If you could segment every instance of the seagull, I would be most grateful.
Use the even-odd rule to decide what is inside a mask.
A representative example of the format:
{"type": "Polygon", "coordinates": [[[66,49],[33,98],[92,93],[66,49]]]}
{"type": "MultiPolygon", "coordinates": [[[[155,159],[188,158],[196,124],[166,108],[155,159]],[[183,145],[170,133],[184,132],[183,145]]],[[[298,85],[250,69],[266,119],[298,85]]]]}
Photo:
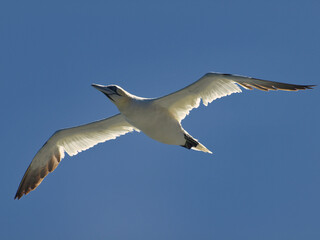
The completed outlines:
{"type": "Polygon", "coordinates": [[[214,100],[234,93],[238,93],[242,92],[240,87],[250,90],[254,88],[265,91],[276,90],[294,91],[308,89],[312,89],[313,85],[298,85],[269,81],[248,77],[236,75],[217,73],[207,73],[197,81],[182,89],[162,97],[158,98],[145,98],[136,96],[116,85],[109,85],[105,86],[96,84],[92,84],[93,87],[100,91],[110,99],[117,107],[120,113],[111,117],[102,120],[79,126],[56,131],[36,154],[25,173],[21,181],[17,191],[15,197],[19,199],[24,195],[37,188],[47,174],[53,171],[64,157],[65,151],[69,156],[73,156],[98,144],[118,137],[127,133],[135,131],[139,132],[141,131],[151,138],[162,143],[179,146],[207,153],[213,153],[197,140],[193,137],[182,127],[181,122],[189,113],[193,109],[199,107],[201,101],[206,106],[214,100]]]}

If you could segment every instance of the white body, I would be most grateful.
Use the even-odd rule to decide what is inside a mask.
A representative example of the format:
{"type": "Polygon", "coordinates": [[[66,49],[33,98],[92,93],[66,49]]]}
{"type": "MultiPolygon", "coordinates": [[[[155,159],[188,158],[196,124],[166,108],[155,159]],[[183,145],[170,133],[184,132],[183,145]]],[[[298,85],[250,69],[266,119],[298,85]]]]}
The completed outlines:
{"type": "Polygon", "coordinates": [[[174,145],[184,145],[185,141],[184,134],[185,132],[178,121],[172,116],[168,110],[157,104],[153,100],[145,99],[140,99],[132,98],[126,107],[124,108],[119,107],[120,112],[124,115],[125,119],[132,125],[144,133],[151,138],[158,141],[162,143],[174,145]]]}
{"type": "Polygon", "coordinates": [[[266,91],[271,90],[281,90],[294,91],[302,89],[308,89],[313,86],[288,84],[226,74],[212,73],[208,73],[194,83],[178,91],[163,97],[154,99],[148,99],[135,96],[129,93],[120,87],[115,85],[103,86],[94,84],[93,86],[107,96],[118,108],[121,113],[106,119],[76,127],[57,131],[43,146],[38,152],[33,159],[22,179],[15,197],[19,199],[25,194],[27,194],[38,186],[46,175],[57,167],[66,152],[71,156],[92,147],[97,144],[113,139],[121,135],[134,131],[141,131],[151,138],[158,141],[166,144],[177,145],[190,149],[211,153],[208,149],[187,133],[181,126],[181,122],[189,113],[193,108],[197,108],[202,101],[205,106],[209,103],[218,98],[229,95],[233,93],[241,92],[240,85],[246,89],[251,89],[255,88],[266,91]]]}

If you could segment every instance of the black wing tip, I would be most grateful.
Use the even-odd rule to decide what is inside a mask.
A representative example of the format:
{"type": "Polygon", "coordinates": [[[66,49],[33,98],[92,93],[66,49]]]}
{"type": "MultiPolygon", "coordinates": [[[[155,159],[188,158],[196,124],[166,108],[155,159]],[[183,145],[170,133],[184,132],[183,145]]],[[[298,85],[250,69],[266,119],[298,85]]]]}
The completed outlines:
{"type": "MultiPolygon", "coordinates": [[[[24,194],[26,194],[24,190],[22,190],[22,187],[25,181],[25,176],[24,176],[20,183],[20,184],[14,198],[14,200],[17,199],[19,200],[24,194]]],[[[26,172],[30,169],[28,168],[26,172]]]]}
{"type": "MultiPolygon", "coordinates": [[[[294,91],[303,90],[312,89],[318,85],[294,85],[293,89],[291,90],[294,91]]],[[[284,89],[279,88],[277,89],[282,90],[284,89]]],[[[283,90],[288,90],[289,89],[285,89],[283,90]]]]}
{"type": "Polygon", "coordinates": [[[314,89],[312,88],[317,87],[317,85],[307,85],[305,86],[306,88],[304,89],[314,89]]]}
{"type": "Polygon", "coordinates": [[[313,87],[317,86],[315,85],[297,85],[285,83],[279,83],[287,86],[272,86],[267,88],[267,92],[269,90],[274,90],[291,91],[297,91],[302,90],[313,89],[313,87]]]}
{"type": "MultiPolygon", "coordinates": [[[[251,77],[235,74],[224,73],[218,72],[209,72],[205,74],[205,76],[214,75],[219,75],[233,77],[244,77],[246,78],[259,80],[266,81],[270,82],[271,81],[261,79],[259,78],[251,77]]],[[[285,83],[280,82],[280,83],[290,85],[294,85],[294,89],[289,89],[292,91],[303,90],[308,89],[312,89],[318,85],[297,85],[285,83]]],[[[276,89],[267,89],[270,90],[289,90],[287,89],[282,89],[278,87],[274,88],[276,89]]]]}
{"type": "Polygon", "coordinates": [[[15,201],[17,199],[18,200],[25,194],[21,193],[18,189],[18,191],[15,196],[14,199],[15,201]]]}
{"type": "Polygon", "coordinates": [[[29,192],[33,190],[34,189],[31,189],[27,190],[21,188],[23,187],[19,187],[15,195],[14,200],[18,199],[16,200],[18,200],[23,197],[23,196],[28,194],[29,192]]]}
{"type": "Polygon", "coordinates": [[[22,189],[24,188],[19,188],[16,194],[15,195],[14,200],[18,199],[16,200],[18,200],[22,198],[23,196],[28,194],[32,191],[36,189],[37,187],[41,182],[39,184],[34,186],[35,187],[29,187],[22,189]]]}
{"type": "Polygon", "coordinates": [[[19,200],[22,196],[28,194],[29,191],[27,191],[24,189],[24,185],[26,180],[26,177],[30,169],[30,165],[32,164],[30,164],[23,177],[19,185],[18,189],[14,198],[14,200],[17,199],[19,200]]]}

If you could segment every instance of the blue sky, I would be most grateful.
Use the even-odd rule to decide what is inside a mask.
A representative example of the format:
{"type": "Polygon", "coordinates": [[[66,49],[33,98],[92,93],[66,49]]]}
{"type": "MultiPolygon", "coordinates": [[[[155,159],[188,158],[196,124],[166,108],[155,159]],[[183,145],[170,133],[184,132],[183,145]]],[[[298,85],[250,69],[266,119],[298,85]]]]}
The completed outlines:
{"type": "Polygon", "coordinates": [[[303,84],[320,84],[318,75],[320,59],[319,1],[271,0],[267,1],[9,1],[0,3],[0,83],[2,170],[0,177],[2,191],[0,209],[0,239],[40,238],[53,239],[255,239],[319,239],[320,192],[319,89],[297,92],[277,92],[247,91],[217,100],[208,106],[195,109],[182,123],[185,129],[212,151],[212,155],[158,143],[142,134],[134,133],[100,145],[73,157],[66,156],[56,170],[47,177],[37,189],[17,202],[13,200],[18,185],[33,156],[54,131],[108,117],[117,113],[117,109],[106,97],[90,86],[91,83],[116,84],[138,96],[151,97],[161,96],[184,87],[210,71],[247,75],[269,80],[303,84]]]}

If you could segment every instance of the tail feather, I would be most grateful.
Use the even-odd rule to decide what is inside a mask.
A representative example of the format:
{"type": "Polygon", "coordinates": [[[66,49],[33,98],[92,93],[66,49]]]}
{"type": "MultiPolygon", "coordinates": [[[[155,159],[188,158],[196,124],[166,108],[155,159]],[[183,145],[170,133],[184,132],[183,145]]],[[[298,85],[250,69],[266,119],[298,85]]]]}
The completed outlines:
{"type": "Polygon", "coordinates": [[[212,154],[212,152],[205,147],[205,146],[198,142],[199,141],[193,138],[193,137],[188,134],[184,134],[184,136],[186,140],[185,144],[181,146],[186,148],[188,149],[192,149],[194,150],[206,152],[212,154]]]}
{"type": "Polygon", "coordinates": [[[194,150],[200,151],[212,154],[212,152],[205,147],[205,146],[200,143],[197,143],[199,144],[195,147],[192,147],[193,151],[194,150]]]}

